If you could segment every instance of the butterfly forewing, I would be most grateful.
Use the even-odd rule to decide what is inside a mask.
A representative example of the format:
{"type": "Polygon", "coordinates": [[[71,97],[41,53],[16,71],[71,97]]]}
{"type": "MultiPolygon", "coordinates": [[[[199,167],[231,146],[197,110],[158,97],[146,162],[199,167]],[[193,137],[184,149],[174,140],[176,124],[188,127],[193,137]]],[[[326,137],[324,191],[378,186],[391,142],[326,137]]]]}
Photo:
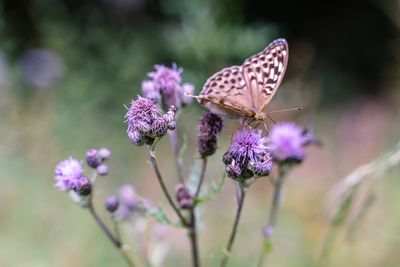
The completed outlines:
{"type": "Polygon", "coordinates": [[[245,60],[242,66],[236,66],[228,67],[216,73],[207,80],[199,96],[197,97],[200,103],[207,106],[211,111],[224,115],[231,115],[231,117],[257,117],[256,114],[259,114],[270,101],[275,93],[281,82],[285,73],[288,59],[288,46],[285,39],[277,39],[271,43],[261,52],[245,60]]]}
{"type": "Polygon", "coordinates": [[[236,115],[248,117],[252,115],[251,100],[247,91],[248,89],[244,78],[242,74],[242,66],[230,66],[216,73],[207,80],[199,96],[200,103],[205,105],[215,112],[224,115],[236,115]]]}
{"type": "Polygon", "coordinates": [[[252,107],[257,112],[262,111],[272,98],[280,84],[285,73],[288,60],[288,46],[285,39],[277,39],[271,43],[261,52],[245,60],[243,64],[243,75],[249,90],[248,90],[251,95],[252,103],[252,107]]]}

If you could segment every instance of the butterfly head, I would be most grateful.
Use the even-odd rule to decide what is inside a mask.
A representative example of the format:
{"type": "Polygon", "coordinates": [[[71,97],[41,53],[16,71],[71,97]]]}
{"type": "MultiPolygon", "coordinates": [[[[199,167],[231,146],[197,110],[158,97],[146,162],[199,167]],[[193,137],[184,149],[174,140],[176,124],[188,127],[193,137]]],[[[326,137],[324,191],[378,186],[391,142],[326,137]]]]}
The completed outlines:
{"type": "Polygon", "coordinates": [[[269,117],[270,119],[269,115],[263,112],[260,111],[256,113],[254,117],[255,120],[260,121],[264,121],[268,119],[269,117]]]}

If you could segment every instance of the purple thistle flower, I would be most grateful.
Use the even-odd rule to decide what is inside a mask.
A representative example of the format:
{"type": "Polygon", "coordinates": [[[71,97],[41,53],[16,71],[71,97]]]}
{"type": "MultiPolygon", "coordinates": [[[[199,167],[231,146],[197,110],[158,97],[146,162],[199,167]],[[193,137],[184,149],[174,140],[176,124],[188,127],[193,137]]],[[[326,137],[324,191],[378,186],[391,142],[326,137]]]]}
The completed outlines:
{"type": "Polygon", "coordinates": [[[110,159],[111,155],[112,154],[110,149],[106,148],[101,148],[100,150],[99,148],[98,154],[102,160],[103,161],[109,159],[110,159]]]}
{"type": "Polygon", "coordinates": [[[168,129],[172,129],[176,126],[175,115],[175,107],[171,107],[169,111],[166,114],[162,115],[159,113],[161,112],[159,108],[152,100],[145,98],[139,96],[137,100],[132,100],[131,106],[128,110],[125,116],[125,121],[128,125],[127,133],[129,138],[131,142],[137,145],[148,144],[152,144],[155,137],[162,137],[167,133],[168,129]]]}
{"type": "Polygon", "coordinates": [[[55,178],[56,182],[55,186],[59,189],[63,191],[68,191],[74,187],[77,181],[83,174],[84,170],[81,162],[76,159],[72,157],[70,157],[66,159],[57,164],[55,168],[55,175],[54,180],[55,178]]]}
{"type": "Polygon", "coordinates": [[[304,147],[308,141],[308,137],[304,137],[302,128],[293,123],[289,122],[282,122],[275,125],[271,130],[269,134],[269,137],[271,141],[271,154],[274,161],[279,162],[292,162],[299,163],[303,160],[305,155],[304,147]]]}
{"type": "Polygon", "coordinates": [[[158,102],[162,99],[161,98],[160,90],[157,88],[152,80],[143,80],[142,83],[141,88],[143,97],[153,100],[154,102],[158,102]]]}
{"type": "Polygon", "coordinates": [[[86,161],[89,167],[94,168],[96,168],[101,164],[102,160],[98,153],[99,152],[95,149],[91,148],[92,149],[88,149],[86,153],[86,161]]]}
{"type": "Polygon", "coordinates": [[[108,175],[109,171],[109,167],[105,164],[102,164],[98,166],[96,170],[97,170],[97,173],[102,176],[104,176],[108,175]]]}
{"type": "Polygon", "coordinates": [[[182,104],[185,105],[192,103],[192,98],[187,96],[186,94],[191,95],[194,93],[194,86],[189,83],[185,83],[181,85],[182,78],[181,78],[183,70],[182,68],[178,68],[176,64],[173,64],[171,68],[167,67],[163,65],[155,65],[155,71],[148,73],[148,76],[153,79],[150,81],[142,81],[142,92],[144,97],[155,100],[157,103],[161,98],[163,106],[167,109],[173,106],[180,108],[182,104]]]}
{"type": "Polygon", "coordinates": [[[137,131],[130,131],[129,133],[128,131],[128,136],[131,142],[136,145],[140,146],[144,144],[145,143],[145,139],[144,135],[137,131]]]}
{"type": "Polygon", "coordinates": [[[163,65],[155,65],[155,71],[153,72],[148,73],[148,76],[153,79],[155,87],[158,88],[163,95],[172,95],[176,93],[177,92],[181,82],[181,75],[183,71],[183,69],[182,68],[178,68],[176,64],[174,63],[171,68],[169,68],[163,65]]]}
{"type": "Polygon", "coordinates": [[[136,194],[134,188],[130,185],[123,185],[119,190],[119,195],[121,200],[120,203],[117,213],[118,218],[122,219],[123,220],[127,219],[132,216],[134,212],[138,211],[142,211],[143,209],[141,202],[139,198],[136,194]]]}
{"type": "Polygon", "coordinates": [[[255,162],[257,158],[261,153],[265,153],[267,149],[266,143],[268,139],[261,136],[261,130],[256,130],[244,128],[244,129],[237,131],[233,136],[232,142],[230,146],[229,151],[233,159],[240,164],[244,164],[249,161],[255,162]]]}
{"type": "Polygon", "coordinates": [[[71,184],[72,189],[76,192],[81,196],[87,196],[91,194],[92,190],[92,185],[90,181],[87,177],[83,176],[82,176],[75,180],[73,184],[71,184]]]}
{"type": "Polygon", "coordinates": [[[106,209],[111,213],[115,212],[118,209],[119,203],[118,199],[114,196],[110,196],[105,200],[104,204],[106,209]]]}
{"type": "Polygon", "coordinates": [[[167,124],[168,129],[171,130],[175,130],[176,128],[176,120],[175,116],[176,114],[176,110],[175,106],[171,106],[168,112],[167,113],[163,115],[163,117],[165,120],[167,124]]]}
{"type": "Polygon", "coordinates": [[[244,129],[237,131],[233,136],[231,144],[228,150],[223,157],[223,162],[227,165],[226,170],[228,177],[235,179],[247,179],[253,177],[254,175],[259,176],[266,176],[271,172],[272,166],[272,162],[266,145],[267,141],[267,137],[262,137],[260,130],[250,129],[244,128],[244,129]]]}
{"type": "Polygon", "coordinates": [[[219,116],[215,114],[210,112],[206,112],[200,120],[198,124],[198,128],[199,132],[198,137],[198,148],[199,152],[202,157],[206,157],[214,154],[217,148],[217,137],[222,130],[223,126],[223,121],[219,116]]]}
{"type": "Polygon", "coordinates": [[[227,176],[234,179],[241,176],[242,172],[241,168],[238,165],[234,164],[229,164],[231,165],[227,165],[226,170],[227,176]]]}

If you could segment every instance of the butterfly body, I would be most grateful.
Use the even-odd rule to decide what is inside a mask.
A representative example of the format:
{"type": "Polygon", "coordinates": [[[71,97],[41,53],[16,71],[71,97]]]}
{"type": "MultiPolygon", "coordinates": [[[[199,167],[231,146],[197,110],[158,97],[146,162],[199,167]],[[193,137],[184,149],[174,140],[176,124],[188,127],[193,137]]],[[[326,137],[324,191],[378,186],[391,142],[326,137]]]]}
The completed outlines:
{"type": "Polygon", "coordinates": [[[269,117],[263,110],[273,97],[283,78],[286,69],[288,58],[288,45],[285,39],[277,39],[269,44],[263,51],[248,58],[244,62],[241,66],[235,66],[227,67],[211,76],[206,82],[199,96],[196,97],[200,104],[204,105],[217,114],[233,118],[250,118],[256,120],[264,120],[269,117]]]}

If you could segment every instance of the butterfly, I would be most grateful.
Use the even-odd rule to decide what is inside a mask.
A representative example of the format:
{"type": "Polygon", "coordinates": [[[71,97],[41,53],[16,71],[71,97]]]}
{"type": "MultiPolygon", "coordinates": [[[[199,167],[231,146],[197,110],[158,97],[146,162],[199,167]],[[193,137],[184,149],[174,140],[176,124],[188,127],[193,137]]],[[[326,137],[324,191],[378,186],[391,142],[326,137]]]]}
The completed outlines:
{"type": "Polygon", "coordinates": [[[197,98],[200,104],[204,105],[216,114],[227,116],[233,118],[250,119],[253,121],[263,121],[270,117],[263,110],[271,100],[281,83],[286,70],[288,59],[288,42],[284,39],[280,38],[273,41],[262,51],[250,57],[244,61],[242,65],[227,67],[211,76],[206,82],[197,98]]]}

